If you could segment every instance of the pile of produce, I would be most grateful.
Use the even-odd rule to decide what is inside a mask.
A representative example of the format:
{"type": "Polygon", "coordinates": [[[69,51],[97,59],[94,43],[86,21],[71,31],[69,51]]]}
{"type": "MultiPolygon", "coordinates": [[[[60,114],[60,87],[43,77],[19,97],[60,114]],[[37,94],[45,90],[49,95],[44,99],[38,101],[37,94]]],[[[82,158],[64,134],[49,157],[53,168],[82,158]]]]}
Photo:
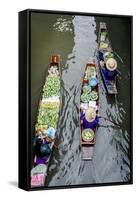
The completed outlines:
{"type": "Polygon", "coordinates": [[[101,32],[101,41],[104,41],[106,38],[107,32],[103,31],[105,32],[101,32]]]}
{"type": "Polygon", "coordinates": [[[104,42],[101,42],[100,44],[100,48],[101,50],[109,48],[108,47],[108,43],[104,42]]]}
{"type": "Polygon", "coordinates": [[[90,77],[95,76],[96,76],[96,68],[94,67],[88,67],[87,72],[87,78],[89,81],[90,77]]]}
{"type": "Polygon", "coordinates": [[[105,36],[106,38],[107,33],[108,32],[104,31],[102,33],[101,31],[101,36],[105,36]]]}
{"type": "Polygon", "coordinates": [[[58,118],[59,109],[57,108],[58,109],[54,109],[41,107],[40,106],[38,118],[36,126],[36,132],[39,128],[43,127],[41,128],[45,128],[44,130],[48,128],[49,127],[55,128],[56,129],[58,118]]]}
{"type": "Polygon", "coordinates": [[[91,91],[91,87],[89,85],[85,85],[84,87],[83,85],[83,93],[90,93],[91,91]]]}
{"type": "Polygon", "coordinates": [[[92,91],[90,94],[90,98],[92,101],[96,101],[98,98],[98,93],[96,91],[92,91]]]}
{"type": "Polygon", "coordinates": [[[84,103],[88,103],[90,99],[90,93],[82,93],[81,97],[81,101],[84,103]]]}
{"type": "Polygon", "coordinates": [[[104,55],[106,59],[113,58],[114,58],[114,54],[111,52],[106,52],[104,55]]]}
{"type": "Polygon", "coordinates": [[[57,102],[46,102],[42,103],[41,107],[44,109],[58,109],[59,107],[59,103],[57,102]]]}
{"type": "MultiPolygon", "coordinates": [[[[97,92],[93,91],[91,92],[92,89],[90,85],[84,85],[83,88],[83,92],[81,96],[81,100],[83,103],[87,103],[91,100],[95,100],[93,101],[97,100],[98,96],[97,92]]],[[[90,67],[88,67],[86,72],[87,76],[87,78],[89,81],[89,82],[91,81],[95,81],[96,83],[97,79],[95,78],[96,74],[96,68],[92,66],[90,67]],[[96,80],[93,80],[94,79],[96,80]]]]}
{"type": "MultiPolygon", "coordinates": [[[[57,98],[56,97],[60,95],[60,77],[55,74],[56,75],[50,74],[46,79],[46,81],[43,90],[43,101],[41,101],[41,105],[40,106],[38,115],[37,122],[35,126],[36,132],[39,128],[40,129],[43,131],[44,131],[49,127],[55,128],[56,129],[58,119],[59,107],[59,102],[57,98]]],[[[53,69],[54,71],[54,68],[53,69]]]]}
{"type": "Polygon", "coordinates": [[[43,91],[44,89],[43,98],[46,98],[54,96],[59,96],[60,92],[60,78],[57,76],[48,76],[46,80],[46,82],[44,86],[44,87],[43,91]]]}
{"type": "Polygon", "coordinates": [[[88,128],[89,129],[84,129],[82,133],[82,139],[87,142],[91,142],[94,138],[94,131],[93,130],[88,128]]]}

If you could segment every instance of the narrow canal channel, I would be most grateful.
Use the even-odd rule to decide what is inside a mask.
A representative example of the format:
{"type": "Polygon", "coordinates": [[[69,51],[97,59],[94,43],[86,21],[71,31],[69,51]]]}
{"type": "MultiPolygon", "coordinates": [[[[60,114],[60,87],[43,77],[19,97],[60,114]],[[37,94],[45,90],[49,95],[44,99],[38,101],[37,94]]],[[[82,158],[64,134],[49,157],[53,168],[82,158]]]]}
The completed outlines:
{"type": "Polygon", "coordinates": [[[122,182],[128,181],[130,178],[130,161],[129,157],[130,145],[129,146],[130,138],[130,93],[130,22],[126,19],[119,18],[79,16],[40,14],[33,13],[31,20],[31,39],[32,37],[31,46],[32,50],[31,55],[31,68],[32,72],[31,83],[31,111],[32,136],[34,133],[34,128],[40,95],[43,85],[43,81],[46,74],[50,56],[54,54],[60,54],[62,59],[61,65],[62,77],[61,85],[62,87],[62,105],[61,116],[59,122],[59,128],[57,134],[57,139],[56,143],[58,147],[54,150],[50,164],[46,185],[51,186],[89,184],[93,183],[122,182]],[[99,129],[98,127],[96,142],[94,152],[94,157],[92,161],[83,161],[81,157],[80,135],[79,122],[79,107],[80,101],[81,77],[83,74],[85,64],[94,56],[97,45],[97,41],[99,22],[101,21],[105,21],[109,30],[112,46],[116,54],[116,58],[118,62],[118,68],[120,73],[118,77],[118,95],[111,97],[107,96],[103,83],[100,76],[100,114],[114,122],[114,124],[101,118],[99,129]],[[119,123],[119,126],[114,125],[119,123]]]}

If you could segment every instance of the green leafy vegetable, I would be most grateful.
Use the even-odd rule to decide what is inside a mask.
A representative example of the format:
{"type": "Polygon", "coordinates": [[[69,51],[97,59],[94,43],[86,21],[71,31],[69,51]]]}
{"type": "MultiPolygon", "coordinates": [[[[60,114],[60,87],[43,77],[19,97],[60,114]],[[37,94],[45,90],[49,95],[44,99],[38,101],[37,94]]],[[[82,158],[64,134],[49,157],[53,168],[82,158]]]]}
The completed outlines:
{"type": "Polygon", "coordinates": [[[91,91],[91,87],[89,85],[85,85],[84,87],[83,85],[83,93],[90,93],[91,91]]]}
{"type": "Polygon", "coordinates": [[[87,72],[87,77],[89,81],[90,77],[95,76],[96,76],[96,68],[94,67],[88,67],[87,72]]]}
{"type": "Polygon", "coordinates": [[[81,101],[84,103],[88,103],[90,99],[90,93],[83,93],[81,96],[81,101]]]}
{"type": "Polygon", "coordinates": [[[91,129],[84,129],[82,133],[82,137],[84,141],[88,142],[93,140],[94,138],[94,131],[91,129]]]}
{"type": "Polygon", "coordinates": [[[108,43],[104,42],[101,42],[100,45],[100,49],[102,50],[108,48],[108,43]]]}
{"type": "Polygon", "coordinates": [[[48,76],[46,80],[46,82],[44,86],[44,87],[43,91],[44,89],[43,97],[46,98],[54,96],[59,96],[60,90],[60,78],[57,76],[48,76]]]}
{"type": "Polygon", "coordinates": [[[114,54],[111,52],[106,52],[105,54],[105,58],[109,59],[110,58],[114,58],[114,54]]]}
{"type": "Polygon", "coordinates": [[[96,101],[98,98],[98,93],[94,91],[93,90],[90,94],[90,98],[92,101],[96,101]]]}
{"type": "Polygon", "coordinates": [[[58,118],[59,109],[49,109],[51,108],[47,109],[49,108],[40,107],[38,117],[36,126],[36,130],[37,130],[42,127],[44,128],[45,126],[45,128],[50,127],[56,128],[57,124],[58,118]]]}
{"type": "Polygon", "coordinates": [[[107,33],[108,32],[104,31],[102,33],[101,31],[101,36],[105,36],[106,38],[107,33]]]}

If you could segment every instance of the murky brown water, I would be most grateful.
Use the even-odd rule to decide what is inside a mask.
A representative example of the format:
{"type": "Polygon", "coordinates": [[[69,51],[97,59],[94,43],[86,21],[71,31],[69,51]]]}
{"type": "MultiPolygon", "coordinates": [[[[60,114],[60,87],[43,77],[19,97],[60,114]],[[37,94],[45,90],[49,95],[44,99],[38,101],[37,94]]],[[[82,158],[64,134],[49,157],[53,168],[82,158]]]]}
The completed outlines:
{"type": "Polygon", "coordinates": [[[61,66],[62,76],[62,80],[61,84],[62,88],[62,108],[59,123],[59,129],[57,133],[57,141],[58,149],[55,149],[53,153],[48,175],[46,185],[51,186],[69,185],[94,183],[121,182],[130,181],[130,159],[129,155],[130,151],[130,104],[130,23],[127,19],[117,18],[81,16],[55,15],[36,14],[32,13],[32,47],[31,62],[32,71],[31,84],[31,96],[32,100],[31,104],[32,114],[31,112],[32,136],[34,133],[34,126],[36,118],[39,98],[43,85],[43,81],[46,74],[50,56],[54,54],[60,54],[62,59],[61,66]],[[118,95],[114,97],[107,96],[102,80],[100,79],[100,114],[105,117],[113,121],[114,123],[101,119],[100,126],[98,129],[94,153],[94,157],[92,161],[83,161],[81,158],[81,153],[79,129],[79,105],[81,84],[80,83],[80,79],[83,73],[84,67],[90,58],[94,56],[97,45],[98,26],[100,21],[106,21],[109,31],[113,48],[116,54],[120,73],[118,79],[118,95]],[[118,128],[115,124],[119,124],[118,128]]]}

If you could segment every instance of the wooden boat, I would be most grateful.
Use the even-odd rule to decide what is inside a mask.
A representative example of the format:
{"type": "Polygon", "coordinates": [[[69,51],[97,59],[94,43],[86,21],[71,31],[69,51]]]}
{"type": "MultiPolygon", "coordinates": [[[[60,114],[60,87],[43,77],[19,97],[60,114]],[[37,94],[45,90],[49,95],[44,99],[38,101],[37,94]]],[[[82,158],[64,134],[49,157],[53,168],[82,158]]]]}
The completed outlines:
{"type": "MultiPolygon", "coordinates": [[[[90,107],[90,106],[95,108],[96,109],[96,113],[98,114],[99,104],[99,88],[98,83],[96,87],[91,89],[91,91],[96,92],[98,96],[96,100],[93,100],[89,99],[89,102],[84,104],[81,97],[80,99],[80,137],[82,153],[82,159],[85,160],[92,160],[93,156],[93,151],[96,139],[96,135],[97,127],[93,129],[94,135],[94,136],[91,141],[90,139],[89,141],[83,139],[83,132],[85,129],[83,127],[81,117],[81,113],[85,113],[86,109],[90,107]]],[[[90,63],[86,64],[84,74],[82,79],[82,83],[81,96],[82,97],[83,91],[84,90],[84,86],[88,85],[87,74],[88,69],[95,69],[96,74],[95,75],[95,76],[98,80],[98,69],[95,63],[91,62],[93,63],[90,63]]]]}
{"type": "Polygon", "coordinates": [[[103,70],[103,66],[105,63],[105,62],[102,57],[103,57],[104,53],[109,52],[111,52],[113,58],[114,56],[114,54],[112,48],[111,43],[109,39],[109,36],[107,28],[106,23],[102,22],[100,22],[99,32],[98,41],[98,54],[99,66],[102,78],[106,89],[108,94],[117,94],[116,80],[116,76],[113,80],[107,80],[104,75],[103,70]]]}
{"type": "Polygon", "coordinates": [[[56,132],[57,130],[59,117],[60,107],[60,55],[56,55],[51,57],[51,61],[48,67],[48,73],[45,79],[45,83],[43,89],[39,106],[37,120],[35,127],[34,144],[34,153],[35,151],[34,160],[34,164],[31,170],[31,187],[40,187],[45,185],[47,175],[48,171],[49,161],[50,161],[56,136],[56,132]]]}

